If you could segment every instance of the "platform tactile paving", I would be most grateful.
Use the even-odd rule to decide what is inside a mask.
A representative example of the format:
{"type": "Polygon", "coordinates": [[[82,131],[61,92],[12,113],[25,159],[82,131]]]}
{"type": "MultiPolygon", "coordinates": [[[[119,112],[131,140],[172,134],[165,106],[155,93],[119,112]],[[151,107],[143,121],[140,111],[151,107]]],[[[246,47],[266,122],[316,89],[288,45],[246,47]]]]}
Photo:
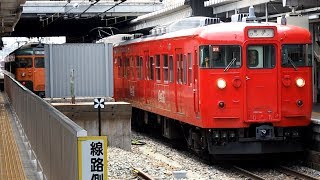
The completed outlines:
{"type": "Polygon", "coordinates": [[[4,100],[2,95],[0,95],[0,179],[3,180],[24,180],[28,178],[26,178],[22,163],[20,157],[18,147],[14,137],[13,131],[10,122],[4,103],[4,100]]]}

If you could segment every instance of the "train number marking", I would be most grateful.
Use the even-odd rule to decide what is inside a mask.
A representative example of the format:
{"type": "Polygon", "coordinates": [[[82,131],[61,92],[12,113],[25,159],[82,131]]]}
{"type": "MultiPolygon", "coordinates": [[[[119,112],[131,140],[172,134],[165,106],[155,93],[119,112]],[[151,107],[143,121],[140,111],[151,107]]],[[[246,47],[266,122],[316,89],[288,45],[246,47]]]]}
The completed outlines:
{"type": "Polygon", "coordinates": [[[165,103],[165,91],[163,90],[159,90],[158,93],[158,101],[162,103],[165,103]]]}
{"type": "Polygon", "coordinates": [[[135,96],[135,87],[134,86],[130,86],[130,96],[133,96],[131,97],[135,96]]]}

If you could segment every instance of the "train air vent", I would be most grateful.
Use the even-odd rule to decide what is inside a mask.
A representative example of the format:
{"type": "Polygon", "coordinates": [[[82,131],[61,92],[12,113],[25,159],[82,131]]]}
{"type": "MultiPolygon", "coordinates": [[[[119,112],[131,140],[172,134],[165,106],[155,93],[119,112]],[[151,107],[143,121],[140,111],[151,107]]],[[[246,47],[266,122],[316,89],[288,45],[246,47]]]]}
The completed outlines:
{"type": "Polygon", "coordinates": [[[122,37],[122,40],[127,41],[125,40],[130,40],[132,38],[129,36],[126,36],[122,37]]]}
{"type": "Polygon", "coordinates": [[[248,17],[248,14],[235,14],[231,16],[231,22],[242,22],[242,19],[248,17]]]}
{"type": "Polygon", "coordinates": [[[220,23],[220,18],[206,18],[205,21],[205,26],[212,24],[216,24],[220,23]]]}
{"type": "Polygon", "coordinates": [[[156,29],[155,28],[150,30],[150,35],[155,36],[156,34],[156,29]]]}
{"type": "Polygon", "coordinates": [[[144,35],[141,33],[138,33],[134,34],[133,38],[135,39],[138,38],[142,37],[144,35]]]}

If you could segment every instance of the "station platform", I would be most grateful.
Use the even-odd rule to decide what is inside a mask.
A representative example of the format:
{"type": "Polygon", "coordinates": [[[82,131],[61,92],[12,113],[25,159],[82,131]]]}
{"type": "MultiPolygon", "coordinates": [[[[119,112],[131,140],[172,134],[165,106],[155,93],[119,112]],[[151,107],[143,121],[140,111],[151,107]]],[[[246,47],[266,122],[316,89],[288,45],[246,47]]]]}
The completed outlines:
{"type": "Polygon", "coordinates": [[[29,158],[28,154],[18,130],[17,126],[15,122],[14,116],[7,99],[5,95],[1,91],[0,96],[0,180],[20,180],[29,179],[27,180],[37,179],[34,166],[29,158]]]}

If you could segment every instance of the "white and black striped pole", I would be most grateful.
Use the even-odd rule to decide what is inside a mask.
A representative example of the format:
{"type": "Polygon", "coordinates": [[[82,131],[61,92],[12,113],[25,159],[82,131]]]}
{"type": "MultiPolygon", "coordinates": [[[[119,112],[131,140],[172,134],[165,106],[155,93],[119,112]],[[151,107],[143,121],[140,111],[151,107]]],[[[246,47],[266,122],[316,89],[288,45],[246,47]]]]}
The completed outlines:
{"type": "Polygon", "coordinates": [[[97,109],[98,109],[98,113],[99,129],[99,136],[101,136],[101,113],[100,109],[103,108],[104,108],[104,103],[105,99],[103,98],[95,98],[94,101],[94,108],[97,109]]]}

